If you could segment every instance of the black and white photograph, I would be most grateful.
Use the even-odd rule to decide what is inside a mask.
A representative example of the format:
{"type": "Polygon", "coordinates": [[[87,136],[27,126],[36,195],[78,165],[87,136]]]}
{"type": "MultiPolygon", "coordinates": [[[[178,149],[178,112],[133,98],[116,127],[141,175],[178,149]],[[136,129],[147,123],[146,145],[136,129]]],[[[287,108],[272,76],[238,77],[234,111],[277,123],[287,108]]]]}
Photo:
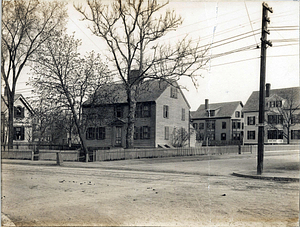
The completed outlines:
{"type": "Polygon", "coordinates": [[[299,151],[300,145],[299,0],[247,0],[241,1],[222,0],[1,0],[1,226],[169,226],[214,227],[299,227],[299,182],[300,174],[299,151]]]}

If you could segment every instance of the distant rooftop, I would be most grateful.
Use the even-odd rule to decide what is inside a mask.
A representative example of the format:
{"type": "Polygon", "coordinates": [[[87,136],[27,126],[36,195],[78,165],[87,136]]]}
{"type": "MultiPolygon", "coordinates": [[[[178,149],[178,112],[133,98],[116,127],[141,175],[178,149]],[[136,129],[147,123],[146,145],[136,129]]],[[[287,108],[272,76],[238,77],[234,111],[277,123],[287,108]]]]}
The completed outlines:
{"type": "MultiPolygon", "coordinates": [[[[214,110],[215,111],[215,115],[213,116],[208,117],[210,118],[218,118],[231,117],[234,113],[236,109],[239,105],[242,105],[243,106],[241,101],[232,101],[234,102],[230,102],[216,103],[208,104],[208,109],[213,111],[214,110]]],[[[193,119],[195,119],[208,118],[207,111],[205,107],[205,104],[201,104],[197,110],[195,111],[191,111],[192,120],[193,119]]]]}
{"type": "MultiPolygon", "coordinates": [[[[270,91],[269,97],[271,97],[275,95],[278,97],[285,99],[290,99],[290,98],[294,99],[295,104],[300,104],[300,87],[289,87],[291,88],[272,89],[270,91]]],[[[244,112],[254,112],[259,111],[259,91],[254,91],[249,98],[244,106],[243,111],[244,112]]]]}

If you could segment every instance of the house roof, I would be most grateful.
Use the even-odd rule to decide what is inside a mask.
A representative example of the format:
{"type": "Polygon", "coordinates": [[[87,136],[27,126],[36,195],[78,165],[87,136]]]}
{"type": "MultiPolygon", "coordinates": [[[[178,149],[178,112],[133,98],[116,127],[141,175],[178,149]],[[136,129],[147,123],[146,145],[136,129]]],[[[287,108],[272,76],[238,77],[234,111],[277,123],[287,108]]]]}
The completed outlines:
{"type": "MultiPolygon", "coordinates": [[[[209,118],[220,118],[231,117],[234,113],[238,106],[241,105],[243,108],[243,105],[241,101],[235,101],[233,102],[214,103],[208,105],[210,110],[215,110],[215,116],[210,116],[209,118]]],[[[192,120],[193,119],[208,118],[207,113],[207,112],[205,108],[205,104],[201,104],[197,110],[195,111],[191,111],[192,120]]]]}
{"type": "MultiPolygon", "coordinates": [[[[300,87],[289,87],[291,88],[272,89],[270,91],[269,97],[266,97],[266,99],[272,99],[272,97],[277,97],[280,99],[288,99],[286,100],[293,98],[293,103],[294,101],[296,105],[299,105],[300,103],[300,87]]],[[[249,98],[244,106],[242,111],[245,112],[254,112],[259,111],[259,91],[254,91],[249,98]]]]}
{"type": "MultiPolygon", "coordinates": [[[[91,104],[95,105],[116,104],[127,104],[127,96],[125,88],[123,83],[110,83],[98,91],[94,97],[90,97],[84,104],[84,106],[90,106],[91,104]]],[[[142,85],[139,93],[137,97],[137,102],[147,102],[156,101],[161,95],[167,87],[171,86],[169,82],[164,81],[154,80],[150,80],[148,81],[144,81],[142,85]]],[[[181,93],[189,107],[189,105],[187,101],[182,92],[181,93]]]]}
{"type": "MultiPolygon", "coordinates": [[[[15,94],[14,98],[14,102],[19,99],[21,100],[21,101],[28,110],[32,113],[33,113],[33,110],[31,106],[26,100],[23,96],[22,94],[15,94]]],[[[1,96],[1,112],[6,112],[8,108],[8,104],[7,97],[6,97],[2,95],[1,96]]]]}

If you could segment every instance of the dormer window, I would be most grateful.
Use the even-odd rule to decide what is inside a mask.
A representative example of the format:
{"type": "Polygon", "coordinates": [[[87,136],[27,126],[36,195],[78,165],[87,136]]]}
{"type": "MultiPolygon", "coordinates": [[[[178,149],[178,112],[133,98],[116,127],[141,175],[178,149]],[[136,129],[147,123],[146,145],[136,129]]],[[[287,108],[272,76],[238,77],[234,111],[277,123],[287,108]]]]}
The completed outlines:
{"type": "Polygon", "coordinates": [[[14,117],[17,118],[24,118],[24,108],[20,106],[16,106],[18,107],[14,107],[14,117]]]}
{"type": "Polygon", "coordinates": [[[278,107],[282,107],[282,100],[278,100],[276,101],[272,101],[266,102],[266,106],[270,108],[278,107]]]}
{"type": "Polygon", "coordinates": [[[208,117],[212,117],[215,116],[215,110],[207,110],[207,115],[208,117]]]}

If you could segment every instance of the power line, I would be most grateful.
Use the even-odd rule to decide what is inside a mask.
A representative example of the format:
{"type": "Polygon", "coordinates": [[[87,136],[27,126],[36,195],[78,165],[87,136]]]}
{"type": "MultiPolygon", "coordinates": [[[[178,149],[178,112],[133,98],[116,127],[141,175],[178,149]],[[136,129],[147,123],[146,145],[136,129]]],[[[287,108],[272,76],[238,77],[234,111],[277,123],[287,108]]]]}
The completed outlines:
{"type": "Polygon", "coordinates": [[[252,30],[256,45],[258,46],[258,44],[256,38],[254,34],[252,23],[250,17],[246,3],[246,1],[244,1],[245,6],[247,13],[250,25],[252,30]]]}
{"type": "MultiPolygon", "coordinates": [[[[259,59],[261,57],[254,57],[256,58],[252,58],[240,60],[230,62],[214,65],[210,66],[212,67],[215,67],[224,65],[237,63],[246,61],[251,60],[259,59]]],[[[205,66],[204,68],[206,68],[205,66]]]]}

